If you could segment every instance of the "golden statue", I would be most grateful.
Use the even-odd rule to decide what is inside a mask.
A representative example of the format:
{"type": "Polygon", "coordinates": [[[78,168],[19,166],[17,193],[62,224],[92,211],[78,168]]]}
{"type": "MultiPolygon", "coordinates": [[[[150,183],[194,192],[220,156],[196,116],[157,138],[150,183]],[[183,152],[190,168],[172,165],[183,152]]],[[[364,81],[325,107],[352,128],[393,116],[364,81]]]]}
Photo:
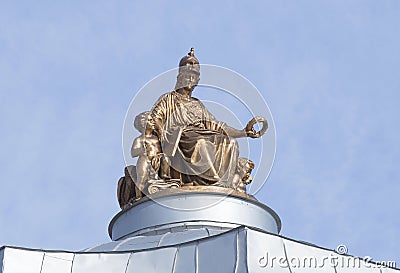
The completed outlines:
{"type": "Polygon", "coordinates": [[[256,117],[251,120],[244,129],[236,129],[229,126],[225,123],[217,120],[206,108],[200,100],[191,96],[200,79],[200,65],[198,60],[194,55],[193,47],[188,54],[180,60],[176,85],[174,90],[161,96],[152,108],[146,120],[145,128],[138,129],[144,133],[138,138],[138,142],[149,142],[154,150],[152,154],[147,154],[148,158],[144,158],[146,152],[134,143],[132,150],[132,156],[139,156],[139,160],[132,179],[136,182],[136,199],[142,196],[137,191],[142,191],[146,194],[158,191],[155,187],[157,181],[168,187],[168,181],[173,181],[174,187],[178,184],[183,187],[188,186],[210,185],[231,188],[245,193],[245,185],[251,182],[250,172],[254,167],[254,163],[246,158],[238,161],[239,149],[236,139],[245,137],[258,138],[267,130],[268,124],[264,118],[256,117]],[[156,173],[160,169],[159,164],[151,164],[154,157],[162,160],[162,175],[157,178],[151,180],[146,173],[150,165],[156,173]],[[260,132],[256,132],[253,127],[256,122],[263,122],[263,127],[260,132]],[[170,167],[170,171],[165,171],[167,163],[170,167]],[[149,188],[146,192],[145,184],[147,180],[149,188]]]}

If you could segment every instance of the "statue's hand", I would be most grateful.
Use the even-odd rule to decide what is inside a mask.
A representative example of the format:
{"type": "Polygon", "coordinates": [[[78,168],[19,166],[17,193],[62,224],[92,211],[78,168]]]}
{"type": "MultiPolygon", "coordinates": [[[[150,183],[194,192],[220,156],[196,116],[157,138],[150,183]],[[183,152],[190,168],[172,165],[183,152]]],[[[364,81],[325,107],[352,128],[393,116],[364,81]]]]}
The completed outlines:
{"type": "Polygon", "coordinates": [[[246,127],[245,131],[246,129],[246,135],[251,138],[257,138],[261,136],[253,129],[255,128],[252,128],[249,130],[248,131],[246,127]]]}
{"type": "Polygon", "coordinates": [[[268,127],[268,124],[265,118],[261,117],[255,117],[251,120],[250,120],[245,128],[246,133],[248,137],[254,138],[258,138],[262,136],[264,134],[268,127]],[[256,132],[253,126],[257,123],[262,123],[263,125],[263,126],[259,132],[256,132]]]}

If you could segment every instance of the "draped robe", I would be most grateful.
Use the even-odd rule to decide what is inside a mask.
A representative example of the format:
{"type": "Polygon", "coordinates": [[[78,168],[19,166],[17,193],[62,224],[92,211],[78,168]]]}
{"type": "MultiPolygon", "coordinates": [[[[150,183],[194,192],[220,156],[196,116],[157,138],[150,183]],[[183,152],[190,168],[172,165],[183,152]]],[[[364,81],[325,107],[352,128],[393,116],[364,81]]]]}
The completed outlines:
{"type": "Polygon", "coordinates": [[[228,185],[234,175],[239,152],[236,140],[225,135],[223,130],[225,123],[219,121],[208,111],[200,100],[192,97],[185,97],[175,90],[160,97],[153,107],[152,112],[153,120],[161,133],[159,137],[163,151],[171,159],[171,166],[176,172],[180,173],[180,178],[183,183],[192,183],[195,185],[228,185]]]}

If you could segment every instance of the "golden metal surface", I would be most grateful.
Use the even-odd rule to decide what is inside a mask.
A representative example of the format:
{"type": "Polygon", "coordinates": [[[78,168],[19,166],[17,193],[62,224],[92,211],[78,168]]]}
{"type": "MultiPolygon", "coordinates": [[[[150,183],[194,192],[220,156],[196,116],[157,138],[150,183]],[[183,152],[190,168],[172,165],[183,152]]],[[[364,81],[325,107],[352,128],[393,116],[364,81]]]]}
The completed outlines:
{"type": "Polygon", "coordinates": [[[191,95],[200,80],[200,63],[193,53],[195,49],[191,48],[190,52],[180,60],[178,74],[175,89],[161,96],[150,111],[138,115],[135,120],[135,126],[142,134],[134,140],[132,147],[132,156],[138,158],[135,174],[131,171],[130,177],[119,181],[118,196],[123,196],[123,201],[119,199],[121,207],[126,206],[128,198],[130,203],[137,201],[144,195],[158,191],[170,191],[169,183],[170,179],[177,180],[184,190],[200,190],[189,186],[204,186],[201,190],[230,192],[234,191],[246,195],[246,185],[252,181],[251,172],[254,168],[254,163],[248,159],[238,160],[239,154],[239,148],[236,139],[245,137],[258,138],[264,134],[268,127],[267,120],[261,117],[256,117],[249,121],[246,127],[242,129],[235,129],[218,120],[211,114],[200,100],[191,95]],[[262,128],[257,133],[253,126],[257,123],[262,123],[262,128]],[[148,181],[162,179],[159,185],[151,185],[148,181]],[[121,194],[121,187],[131,195],[135,192],[134,196],[127,198],[127,194],[121,194]],[[135,182],[135,188],[125,185],[131,180],[135,182]]]}

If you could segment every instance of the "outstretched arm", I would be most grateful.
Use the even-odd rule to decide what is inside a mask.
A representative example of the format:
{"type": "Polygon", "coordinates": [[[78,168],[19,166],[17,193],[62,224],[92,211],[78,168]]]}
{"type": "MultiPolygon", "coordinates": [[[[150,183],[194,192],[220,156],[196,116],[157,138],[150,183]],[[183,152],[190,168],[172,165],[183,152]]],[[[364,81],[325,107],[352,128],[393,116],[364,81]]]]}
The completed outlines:
{"type": "Polygon", "coordinates": [[[230,137],[237,138],[249,137],[252,138],[258,138],[262,135],[261,134],[256,132],[253,128],[247,128],[248,126],[245,128],[241,130],[236,129],[224,124],[224,126],[220,128],[223,130],[223,134],[224,134],[230,137]]]}
{"type": "MultiPolygon", "coordinates": [[[[249,122],[245,128],[241,130],[233,128],[226,124],[227,123],[217,121],[213,115],[206,109],[204,105],[200,102],[203,108],[204,112],[204,118],[203,123],[205,127],[209,129],[218,131],[230,137],[237,138],[249,137],[254,138],[258,138],[264,133],[258,133],[254,130],[253,126],[256,122],[261,121],[259,117],[254,118],[250,121],[249,122]]],[[[266,125],[265,130],[268,129],[266,125]]],[[[266,119],[262,119],[263,121],[266,119]]]]}
{"type": "Polygon", "coordinates": [[[230,137],[237,138],[241,138],[246,137],[248,136],[245,129],[239,130],[229,126],[225,124],[221,127],[222,133],[230,137]]]}

